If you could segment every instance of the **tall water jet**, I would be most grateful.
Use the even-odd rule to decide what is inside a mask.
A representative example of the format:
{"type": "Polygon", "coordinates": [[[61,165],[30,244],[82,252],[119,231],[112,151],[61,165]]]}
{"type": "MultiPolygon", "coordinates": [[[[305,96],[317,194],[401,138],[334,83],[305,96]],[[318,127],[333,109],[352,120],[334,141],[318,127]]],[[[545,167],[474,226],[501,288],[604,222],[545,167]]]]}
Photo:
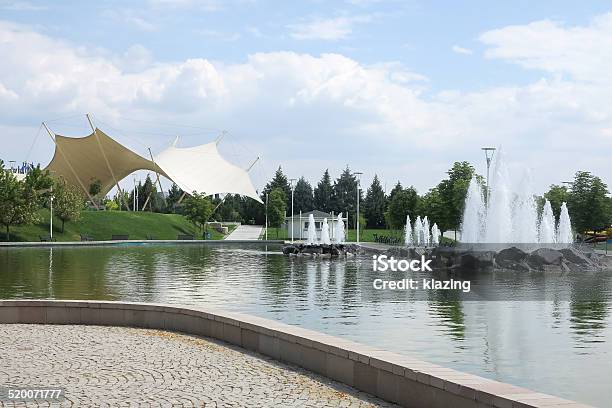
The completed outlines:
{"type": "Polygon", "coordinates": [[[437,223],[434,223],[431,230],[431,243],[434,247],[435,246],[439,245],[440,233],[440,231],[437,225],[437,223]]]}
{"type": "Polygon", "coordinates": [[[410,217],[408,214],[406,217],[406,222],[404,230],[404,242],[406,246],[413,246],[413,236],[411,222],[410,217]]]}
{"type": "Polygon", "coordinates": [[[317,238],[315,222],[313,214],[309,214],[308,225],[307,241],[306,244],[309,245],[315,245],[317,242],[317,238]]]}
{"type": "Polygon", "coordinates": [[[538,232],[536,226],[538,221],[537,216],[537,208],[534,195],[530,172],[526,169],[523,177],[519,185],[514,189],[518,192],[516,196],[512,210],[513,210],[512,216],[513,232],[512,242],[517,243],[522,243],[533,244],[538,242],[538,232]]]}
{"type": "Polygon", "coordinates": [[[429,220],[427,216],[425,216],[423,220],[423,245],[425,246],[429,246],[430,242],[430,229],[429,220]]]}
{"type": "Polygon", "coordinates": [[[414,224],[414,235],[415,239],[414,242],[416,246],[420,246],[422,245],[424,240],[423,227],[422,221],[419,215],[417,217],[414,224]]]}
{"type": "Polygon", "coordinates": [[[344,243],[345,239],[345,235],[344,224],[342,217],[342,213],[338,214],[338,215],[335,227],[335,243],[340,244],[344,243]]]}
{"type": "Polygon", "coordinates": [[[557,242],[556,241],[555,223],[554,216],[549,200],[546,200],[543,209],[542,216],[540,221],[539,236],[539,243],[549,244],[557,242]]]}
{"type": "Polygon", "coordinates": [[[570,244],[574,241],[571,223],[566,203],[564,201],[561,206],[560,211],[559,222],[557,230],[557,243],[570,244]]]}
{"type": "Polygon", "coordinates": [[[494,170],[489,188],[488,201],[486,220],[486,237],[485,242],[490,243],[507,243],[512,242],[513,235],[511,202],[513,194],[510,190],[510,182],[508,172],[504,162],[504,158],[501,149],[498,149],[494,162],[494,170]]]}
{"type": "Polygon", "coordinates": [[[329,227],[328,223],[327,218],[324,218],[322,226],[321,235],[320,242],[325,245],[330,245],[331,241],[329,231],[329,227]]]}
{"type": "Polygon", "coordinates": [[[470,182],[467,193],[461,228],[461,241],[467,243],[479,243],[484,241],[485,227],[486,208],[481,186],[476,177],[474,176],[470,182]]]}

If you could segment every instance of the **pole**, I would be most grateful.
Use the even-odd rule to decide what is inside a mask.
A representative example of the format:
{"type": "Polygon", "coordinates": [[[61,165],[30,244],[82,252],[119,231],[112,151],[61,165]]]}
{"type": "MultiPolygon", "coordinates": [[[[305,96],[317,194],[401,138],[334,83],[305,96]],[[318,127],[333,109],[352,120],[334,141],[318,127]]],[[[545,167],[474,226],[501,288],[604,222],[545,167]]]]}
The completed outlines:
{"type": "MultiPolygon", "coordinates": [[[[164,202],[164,205],[167,205],[166,200],[161,183],[159,175],[160,174],[156,171],[156,177],[160,190],[161,195],[162,193],[162,198],[164,202]]],[[[154,160],[151,150],[150,146],[148,149],[151,159],[152,162],[154,163],[156,167],[158,167],[154,160]]]]}
{"type": "Polygon", "coordinates": [[[360,242],[359,220],[360,216],[359,204],[360,198],[360,177],[363,173],[359,172],[355,172],[354,175],[356,176],[357,186],[357,198],[356,219],[356,229],[357,227],[356,236],[356,243],[359,244],[360,242]]]}
{"type": "Polygon", "coordinates": [[[50,206],[50,235],[51,241],[53,238],[53,198],[54,200],[53,193],[53,189],[51,185],[50,206]]]}
{"type": "Polygon", "coordinates": [[[268,239],[268,193],[266,193],[265,212],[265,236],[266,242],[268,239]]]}
{"type": "Polygon", "coordinates": [[[294,183],[295,179],[290,179],[291,185],[291,242],[293,245],[294,241],[294,217],[293,219],[294,213],[294,183]]]}

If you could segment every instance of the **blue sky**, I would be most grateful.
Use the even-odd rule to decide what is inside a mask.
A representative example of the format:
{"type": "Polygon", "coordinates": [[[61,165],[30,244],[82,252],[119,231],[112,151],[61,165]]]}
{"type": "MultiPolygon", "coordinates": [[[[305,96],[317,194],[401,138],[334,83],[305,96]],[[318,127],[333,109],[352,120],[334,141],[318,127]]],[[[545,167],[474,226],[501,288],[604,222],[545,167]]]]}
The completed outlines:
{"type": "Polygon", "coordinates": [[[205,142],[221,129],[229,129],[231,142],[247,157],[256,153],[264,157],[254,181],[261,184],[280,163],[291,176],[305,175],[314,184],[326,166],[335,174],[347,165],[363,170],[366,184],[376,172],[390,187],[397,179],[424,192],[435,184],[454,160],[470,160],[482,169],[481,145],[504,145],[506,155],[517,168],[531,167],[538,190],[567,179],[576,169],[592,170],[612,184],[609,150],[612,146],[612,109],[602,106],[610,100],[608,62],[612,62],[612,19],[607,2],[529,1],[502,2],[402,1],[369,0],[296,2],[248,0],[224,1],[170,0],[87,2],[0,1],[0,52],[5,64],[0,70],[0,126],[6,140],[1,156],[19,157],[25,151],[44,164],[52,147],[39,141],[32,153],[14,138],[33,141],[41,120],[69,117],[52,123],[60,133],[87,132],[86,122],[76,116],[91,111],[101,124],[114,128],[120,140],[140,151],[146,145],[160,148],[177,133],[183,135],[185,144],[205,142]],[[579,156],[566,165],[572,152],[579,156]]]}

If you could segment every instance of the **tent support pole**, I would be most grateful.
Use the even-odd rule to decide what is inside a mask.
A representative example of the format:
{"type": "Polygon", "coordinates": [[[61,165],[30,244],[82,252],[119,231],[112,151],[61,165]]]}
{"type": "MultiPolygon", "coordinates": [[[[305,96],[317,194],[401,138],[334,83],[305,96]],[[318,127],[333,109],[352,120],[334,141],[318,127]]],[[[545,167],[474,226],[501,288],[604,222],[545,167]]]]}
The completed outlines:
{"type": "MultiPolygon", "coordinates": [[[[164,203],[164,205],[167,205],[165,196],[163,190],[158,172],[154,172],[156,173],[157,182],[159,186],[162,196],[164,203]]],[[[150,146],[148,149],[151,159],[152,162],[158,167],[154,160],[151,150],[150,146]]]]}
{"type": "Polygon", "coordinates": [[[45,122],[41,122],[50,137],[53,141],[55,145],[66,162],[71,172],[78,182],[81,187],[88,197],[90,201],[98,211],[99,208],[97,204],[93,199],[92,195],[90,194],[88,190],[78,176],[69,161],[67,157],[64,153],[63,150],[58,143],[57,143],[53,133],[49,128],[45,122]]]}
{"type": "Polygon", "coordinates": [[[100,150],[103,156],[106,163],[108,169],[114,181],[122,200],[124,201],[124,205],[126,206],[126,210],[129,210],[129,207],[125,201],[125,197],[123,193],[113,172],[107,157],[104,151],[98,135],[97,133],[97,129],[94,125],[91,119],[89,114],[86,114],[86,117],[95,136],[100,150]]]}
{"type": "Polygon", "coordinates": [[[260,157],[258,156],[253,162],[246,170],[246,172],[249,172],[252,168],[257,162],[258,160],[259,162],[260,157]]]}
{"type": "Polygon", "coordinates": [[[188,193],[184,191],[180,198],[179,199],[177,203],[177,204],[181,204],[181,203],[187,194],[188,193]]]}

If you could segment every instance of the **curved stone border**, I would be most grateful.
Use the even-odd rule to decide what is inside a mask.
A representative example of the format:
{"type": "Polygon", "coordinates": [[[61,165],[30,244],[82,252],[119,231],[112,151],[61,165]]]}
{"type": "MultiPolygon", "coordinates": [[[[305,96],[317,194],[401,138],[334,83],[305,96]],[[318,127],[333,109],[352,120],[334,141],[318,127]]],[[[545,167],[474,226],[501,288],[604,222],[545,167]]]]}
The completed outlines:
{"type": "Polygon", "coordinates": [[[5,242],[0,242],[0,248],[5,247],[51,247],[74,246],[107,246],[133,244],[283,244],[285,240],[105,240],[101,241],[70,241],[48,242],[25,241],[5,242]]]}
{"type": "Polygon", "coordinates": [[[566,408],[587,407],[581,404],[457,371],[317,332],[253,316],[198,307],[120,302],[86,301],[24,300],[0,300],[0,323],[67,324],[101,325],[139,327],[175,331],[214,338],[273,358],[286,363],[293,364],[343,383],[388,401],[407,407],[451,407],[464,408],[471,407],[524,408],[529,407],[566,408]]]}

